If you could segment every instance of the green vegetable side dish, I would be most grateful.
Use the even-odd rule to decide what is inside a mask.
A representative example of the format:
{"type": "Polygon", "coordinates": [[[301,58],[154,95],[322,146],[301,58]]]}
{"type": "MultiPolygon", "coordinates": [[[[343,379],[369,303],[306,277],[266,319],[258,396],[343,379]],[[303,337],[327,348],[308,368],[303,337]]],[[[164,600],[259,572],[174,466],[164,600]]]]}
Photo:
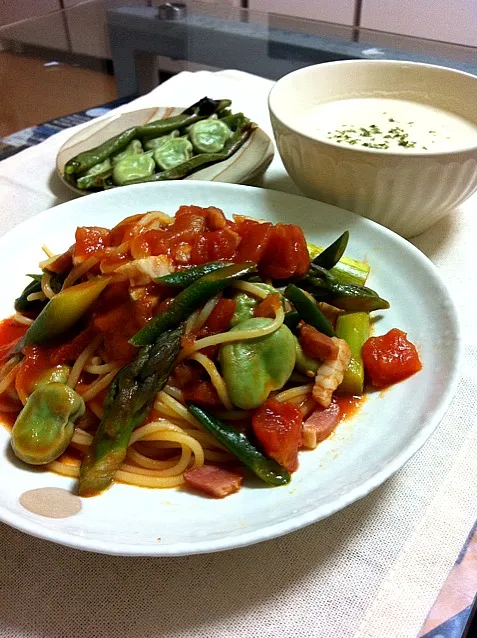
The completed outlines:
{"type": "Polygon", "coordinates": [[[64,168],[64,179],[81,191],[94,192],[128,184],[184,178],[203,167],[228,159],[243,145],[257,126],[241,113],[234,114],[229,112],[230,100],[215,100],[205,97],[178,115],[128,129],[108,140],[99,146],[83,152],[68,160],[64,168]]]}

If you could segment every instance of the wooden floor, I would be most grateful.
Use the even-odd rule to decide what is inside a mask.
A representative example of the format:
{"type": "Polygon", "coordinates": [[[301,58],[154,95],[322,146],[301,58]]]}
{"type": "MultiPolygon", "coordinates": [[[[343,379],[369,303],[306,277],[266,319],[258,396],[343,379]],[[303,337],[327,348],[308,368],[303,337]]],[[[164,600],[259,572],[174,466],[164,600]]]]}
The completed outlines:
{"type": "Polygon", "coordinates": [[[64,115],[76,112],[114,100],[117,96],[114,78],[106,73],[62,64],[55,66],[45,66],[46,60],[7,52],[0,52],[0,137],[4,136],[30,126],[64,115]]]}

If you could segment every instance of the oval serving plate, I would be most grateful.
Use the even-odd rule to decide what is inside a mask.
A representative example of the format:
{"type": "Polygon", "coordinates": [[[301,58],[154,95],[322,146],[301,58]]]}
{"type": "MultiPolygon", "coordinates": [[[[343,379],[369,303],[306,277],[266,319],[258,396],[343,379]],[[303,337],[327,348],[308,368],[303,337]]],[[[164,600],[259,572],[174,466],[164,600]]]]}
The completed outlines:
{"type": "MultiPolygon", "coordinates": [[[[57,172],[65,185],[78,194],[83,195],[91,194],[77,188],[64,179],[64,166],[73,157],[82,152],[98,146],[114,136],[133,126],[144,125],[154,120],[169,118],[182,112],[183,107],[152,107],[120,114],[94,122],[71,136],[63,145],[57,154],[56,163],[57,172]]],[[[199,180],[243,184],[251,183],[265,171],[273,159],[274,153],[274,146],[272,141],[262,129],[257,128],[243,145],[228,159],[202,169],[185,178],[187,180],[199,180]]]]}
{"type": "Polygon", "coordinates": [[[423,444],[441,420],[457,387],[460,353],[459,329],[453,303],[435,267],[420,251],[399,236],[373,222],[346,211],[299,196],[243,186],[192,181],[137,185],[126,189],[115,189],[63,204],[35,216],[0,238],[0,263],[9,276],[4,278],[0,309],[0,317],[12,315],[13,301],[27,281],[24,273],[36,272],[43,242],[57,253],[70,246],[77,225],[111,226],[130,214],[157,209],[173,214],[181,204],[212,205],[222,208],[228,216],[238,213],[262,219],[300,224],[310,242],[327,245],[346,229],[351,232],[347,255],[368,260],[372,268],[368,284],[391,302],[391,309],[376,316],[375,333],[380,334],[399,326],[418,347],[423,364],[423,371],[383,392],[370,393],[357,415],[339,425],[334,434],[313,451],[300,453],[300,466],[287,487],[271,488],[249,482],[237,493],[222,500],[209,499],[180,489],[152,490],[117,484],[99,497],[81,500],[81,511],[71,503],[74,514],[65,518],[42,516],[21,505],[34,499],[36,488],[61,488],[75,492],[75,481],[46,471],[34,470],[14,460],[10,450],[8,429],[0,427],[0,446],[3,456],[0,466],[0,518],[6,523],[36,536],[80,549],[120,555],[167,556],[217,551],[248,545],[282,535],[326,517],[369,493],[399,469],[423,444]]]}

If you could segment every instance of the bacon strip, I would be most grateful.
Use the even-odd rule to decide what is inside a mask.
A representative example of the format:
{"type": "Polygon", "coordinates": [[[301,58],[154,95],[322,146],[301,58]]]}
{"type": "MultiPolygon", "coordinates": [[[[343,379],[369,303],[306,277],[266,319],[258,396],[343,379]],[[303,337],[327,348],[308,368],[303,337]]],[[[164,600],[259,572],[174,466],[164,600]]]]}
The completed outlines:
{"type": "Polygon", "coordinates": [[[243,476],[237,472],[233,472],[213,465],[205,465],[203,466],[189,469],[184,474],[184,479],[187,486],[215,498],[222,498],[238,491],[243,483],[243,476]]]}

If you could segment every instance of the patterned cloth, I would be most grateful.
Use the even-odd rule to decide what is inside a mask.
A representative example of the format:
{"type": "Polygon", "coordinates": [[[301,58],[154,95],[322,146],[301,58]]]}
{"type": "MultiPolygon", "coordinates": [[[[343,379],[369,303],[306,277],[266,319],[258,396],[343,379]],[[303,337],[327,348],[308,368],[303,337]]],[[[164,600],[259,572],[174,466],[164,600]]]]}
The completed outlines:
{"type": "Polygon", "coordinates": [[[127,103],[133,98],[129,97],[116,100],[112,102],[76,113],[59,117],[39,125],[21,130],[10,135],[0,139],[0,160],[5,159],[25,149],[38,144],[44,141],[53,135],[63,130],[77,125],[86,123],[97,117],[105,115],[111,110],[127,103]]]}

